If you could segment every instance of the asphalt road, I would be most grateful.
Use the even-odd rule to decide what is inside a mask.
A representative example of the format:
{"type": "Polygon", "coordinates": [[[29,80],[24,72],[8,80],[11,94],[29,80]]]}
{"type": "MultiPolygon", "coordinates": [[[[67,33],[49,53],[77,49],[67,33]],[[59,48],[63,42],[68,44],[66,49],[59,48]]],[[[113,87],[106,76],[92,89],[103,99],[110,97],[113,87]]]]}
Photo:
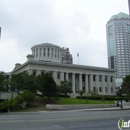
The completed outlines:
{"type": "Polygon", "coordinates": [[[74,110],[76,111],[58,111],[42,112],[38,112],[14,113],[4,113],[0,114],[0,130],[119,130],[117,126],[117,123],[120,118],[124,118],[126,122],[127,121],[130,120],[130,110],[102,111],[90,111],[82,110],[84,111],[78,110],[74,110]]]}

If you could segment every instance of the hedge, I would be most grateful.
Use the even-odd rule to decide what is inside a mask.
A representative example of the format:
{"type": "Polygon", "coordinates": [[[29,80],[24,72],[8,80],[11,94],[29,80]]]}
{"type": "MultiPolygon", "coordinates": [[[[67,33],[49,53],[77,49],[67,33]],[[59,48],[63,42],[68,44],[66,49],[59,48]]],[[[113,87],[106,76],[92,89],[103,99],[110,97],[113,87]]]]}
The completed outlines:
{"type": "MultiPolygon", "coordinates": [[[[86,99],[95,100],[116,100],[114,101],[118,100],[122,100],[120,99],[128,101],[128,99],[129,98],[125,97],[120,98],[122,97],[112,96],[104,96],[100,95],[102,96],[82,96],[82,99],[86,99]]],[[[78,99],[81,99],[81,97],[79,96],[75,97],[78,99]]]]}

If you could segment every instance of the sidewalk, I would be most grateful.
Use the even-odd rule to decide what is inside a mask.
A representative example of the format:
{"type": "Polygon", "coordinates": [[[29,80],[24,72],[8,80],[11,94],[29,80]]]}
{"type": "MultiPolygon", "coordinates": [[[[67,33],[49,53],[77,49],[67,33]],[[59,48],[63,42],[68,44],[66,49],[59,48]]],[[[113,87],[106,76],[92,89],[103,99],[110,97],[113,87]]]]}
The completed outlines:
{"type": "Polygon", "coordinates": [[[130,110],[130,106],[123,106],[123,108],[118,107],[106,108],[100,108],[90,109],[86,109],[84,110],[91,111],[108,111],[112,110],[110,111],[115,110],[130,110]]]}

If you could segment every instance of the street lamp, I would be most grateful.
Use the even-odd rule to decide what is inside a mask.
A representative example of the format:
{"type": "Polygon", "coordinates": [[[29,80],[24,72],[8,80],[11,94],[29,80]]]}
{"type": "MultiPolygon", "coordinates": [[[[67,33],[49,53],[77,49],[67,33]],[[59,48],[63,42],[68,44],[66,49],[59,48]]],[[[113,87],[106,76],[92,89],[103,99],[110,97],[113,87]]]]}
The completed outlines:
{"type": "Polygon", "coordinates": [[[122,89],[120,85],[120,90],[121,102],[121,106],[119,107],[123,108],[122,101],[122,94],[121,89],[122,89]]]}

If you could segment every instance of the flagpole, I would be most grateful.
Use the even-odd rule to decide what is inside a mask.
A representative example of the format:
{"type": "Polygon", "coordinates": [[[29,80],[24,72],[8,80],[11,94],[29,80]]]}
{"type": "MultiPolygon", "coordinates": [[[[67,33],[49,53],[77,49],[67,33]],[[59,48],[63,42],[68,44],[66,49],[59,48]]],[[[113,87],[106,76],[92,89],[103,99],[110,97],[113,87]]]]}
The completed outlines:
{"type": "Polygon", "coordinates": [[[79,64],[79,55],[78,57],[78,66],[79,64]]]}
{"type": "Polygon", "coordinates": [[[79,63],[79,53],[77,53],[78,61],[78,65],[79,63]]]}

